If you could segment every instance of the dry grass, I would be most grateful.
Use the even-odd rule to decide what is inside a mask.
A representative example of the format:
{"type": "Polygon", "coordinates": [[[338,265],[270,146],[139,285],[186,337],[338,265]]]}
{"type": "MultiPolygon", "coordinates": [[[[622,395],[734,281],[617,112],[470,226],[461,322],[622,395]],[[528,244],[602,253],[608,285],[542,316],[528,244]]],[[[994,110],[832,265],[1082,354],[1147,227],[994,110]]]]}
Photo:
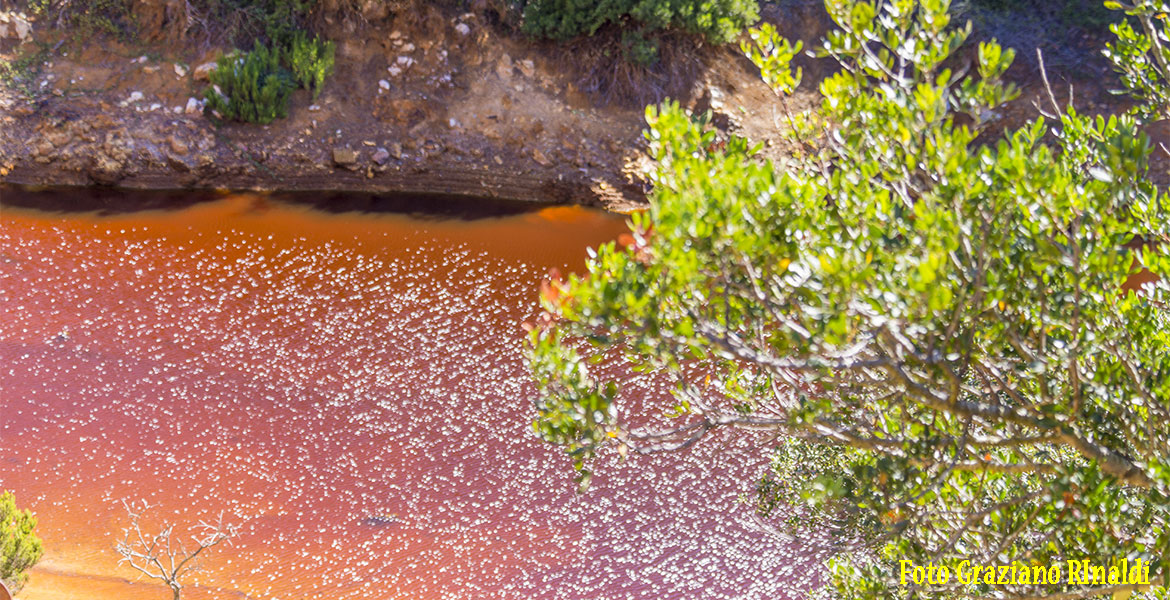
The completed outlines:
{"type": "Polygon", "coordinates": [[[565,73],[569,73],[577,88],[603,105],[642,106],[659,102],[668,97],[679,98],[690,94],[695,81],[707,67],[696,49],[705,43],[697,36],[675,34],[658,37],[658,62],[648,66],[635,64],[626,57],[621,46],[621,29],[611,25],[593,36],[564,43],[542,42],[543,48],[565,73]]]}

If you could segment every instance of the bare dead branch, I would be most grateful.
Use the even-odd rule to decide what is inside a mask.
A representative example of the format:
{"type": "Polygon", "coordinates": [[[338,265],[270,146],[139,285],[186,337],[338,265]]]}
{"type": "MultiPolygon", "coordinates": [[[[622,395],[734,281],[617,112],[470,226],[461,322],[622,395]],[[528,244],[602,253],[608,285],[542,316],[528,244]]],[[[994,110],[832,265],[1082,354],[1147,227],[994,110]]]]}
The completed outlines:
{"type": "Polygon", "coordinates": [[[161,581],[172,590],[174,600],[180,600],[182,587],[182,579],[199,568],[198,557],[205,551],[223,542],[228,542],[238,535],[238,526],[224,521],[224,516],[221,512],[214,522],[201,521],[193,528],[202,533],[190,536],[195,548],[188,550],[187,544],[176,536],[174,523],[163,522],[160,531],[152,535],[145,533],[143,527],[143,517],[153,507],[144,500],[139,507],[124,500],[122,503],[130,519],[130,523],[123,531],[123,538],[117,542],[115,549],[121,557],[119,564],[127,564],[142,576],[161,581]]]}

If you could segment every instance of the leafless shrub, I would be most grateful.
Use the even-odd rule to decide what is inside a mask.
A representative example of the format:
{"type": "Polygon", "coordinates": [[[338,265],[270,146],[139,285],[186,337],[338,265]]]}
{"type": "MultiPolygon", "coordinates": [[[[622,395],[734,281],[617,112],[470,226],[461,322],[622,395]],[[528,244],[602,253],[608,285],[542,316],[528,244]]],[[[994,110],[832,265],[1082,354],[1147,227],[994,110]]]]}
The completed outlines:
{"type": "Polygon", "coordinates": [[[183,578],[200,568],[200,557],[207,550],[223,542],[228,542],[238,535],[238,526],[225,521],[222,512],[214,522],[202,521],[192,527],[189,542],[177,533],[175,524],[164,521],[159,532],[154,535],[143,531],[143,516],[153,507],[144,501],[138,505],[122,501],[130,519],[130,524],[124,529],[122,539],[117,543],[116,550],[121,557],[119,564],[125,563],[149,578],[160,580],[172,590],[174,600],[180,600],[183,578]]]}

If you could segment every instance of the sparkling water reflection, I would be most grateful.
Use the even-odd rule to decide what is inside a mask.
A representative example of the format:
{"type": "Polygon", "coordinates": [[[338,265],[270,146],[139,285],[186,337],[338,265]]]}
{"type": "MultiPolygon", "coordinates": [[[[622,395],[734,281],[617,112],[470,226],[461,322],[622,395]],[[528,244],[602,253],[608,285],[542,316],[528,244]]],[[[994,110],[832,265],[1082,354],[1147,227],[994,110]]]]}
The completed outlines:
{"type": "Polygon", "coordinates": [[[720,436],[689,454],[604,464],[589,494],[576,496],[567,459],[530,435],[531,389],[520,357],[521,321],[533,313],[536,280],[551,267],[580,268],[586,247],[612,239],[623,229],[623,219],[580,209],[558,208],[475,221],[421,220],[396,215],[330,214],[245,196],[234,196],[175,210],[99,216],[5,209],[0,241],[0,485],[38,513],[48,552],[22,596],[26,598],[167,598],[165,589],[135,580],[111,549],[126,518],[118,501],[132,498],[160,505],[156,512],[191,522],[225,510],[248,518],[234,546],[217,549],[184,598],[546,598],[795,598],[808,585],[818,561],[797,543],[786,547],[748,526],[747,510],[735,500],[760,467],[753,437],[720,436]]]}

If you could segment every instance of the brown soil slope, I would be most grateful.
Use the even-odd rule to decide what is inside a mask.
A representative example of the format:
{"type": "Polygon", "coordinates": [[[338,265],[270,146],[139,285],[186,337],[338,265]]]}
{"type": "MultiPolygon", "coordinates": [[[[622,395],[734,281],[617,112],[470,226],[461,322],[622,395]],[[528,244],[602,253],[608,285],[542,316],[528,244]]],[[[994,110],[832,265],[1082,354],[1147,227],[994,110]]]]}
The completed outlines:
{"type": "MultiPolygon", "coordinates": [[[[565,51],[500,34],[478,14],[449,14],[435,9],[425,18],[334,24],[330,37],[338,41],[336,71],[315,103],[307,90],[294,93],[289,117],[265,126],[232,122],[218,127],[200,111],[187,109],[209,84],[197,70],[226,50],[195,41],[165,40],[135,46],[97,38],[80,43],[33,21],[33,42],[3,41],[0,59],[34,51],[36,43],[53,48],[33,83],[23,89],[0,86],[0,181],[25,184],[110,185],[138,188],[318,189],[450,194],[629,207],[643,202],[646,187],[641,175],[643,106],[633,103],[607,105],[578,89],[581,69],[565,51]]],[[[696,51],[686,79],[668,82],[685,104],[698,109],[713,107],[726,114],[722,124],[764,139],[773,128],[776,106],[747,61],[730,50],[706,47],[696,51]]]]}

